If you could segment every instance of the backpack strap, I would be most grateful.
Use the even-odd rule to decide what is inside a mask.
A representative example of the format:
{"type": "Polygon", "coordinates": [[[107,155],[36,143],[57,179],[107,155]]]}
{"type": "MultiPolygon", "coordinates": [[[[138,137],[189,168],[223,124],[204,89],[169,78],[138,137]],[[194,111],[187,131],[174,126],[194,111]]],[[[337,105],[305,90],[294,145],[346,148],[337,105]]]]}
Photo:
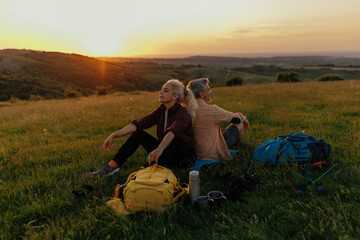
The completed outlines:
{"type": "Polygon", "coordinates": [[[161,167],[159,165],[155,164],[150,167],[152,168],[149,174],[146,178],[146,180],[149,180],[150,178],[157,168],[157,167],[161,167]]]}
{"type": "Polygon", "coordinates": [[[276,155],[275,160],[275,167],[278,163],[278,160],[280,155],[280,151],[281,151],[283,145],[287,142],[288,138],[287,136],[279,145],[276,155]]]}
{"type": "Polygon", "coordinates": [[[186,184],[187,186],[185,188],[181,186],[180,181],[179,183],[179,178],[176,185],[172,183],[173,184],[175,189],[177,190],[181,190],[173,199],[172,201],[173,203],[177,201],[179,198],[185,194],[188,194],[189,193],[188,188],[188,184],[186,184]]]}
{"type": "Polygon", "coordinates": [[[125,188],[129,181],[133,179],[134,179],[135,175],[141,170],[145,168],[143,167],[142,166],[139,170],[134,172],[129,175],[125,183],[121,185],[119,183],[116,187],[115,190],[115,194],[113,198],[111,199],[120,199],[119,197],[120,193],[120,189],[125,188]]]}
{"type": "Polygon", "coordinates": [[[122,185],[118,184],[115,189],[115,194],[113,198],[111,199],[121,199],[119,198],[120,190],[125,184],[122,185]]]}
{"type": "Polygon", "coordinates": [[[186,193],[185,189],[184,189],[174,197],[172,201],[174,203],[175,202],[182,196],[186,193]]]}
{"type": "Polygon", "coordinates": [[[317,138],[314,137],[309,135],[304,135],[306,136],[302,135],[292,136],[286,135],[282,135],[274,139],[276,139],[281,138],[288,139],[292,141],[301,141],[305,140],[306,141],[310,140],[317,141],[317,138]]]}
{"type": "Polygon", "coordinates": [[[130,180],[134,179],[134,178],[136,174],[137,173],[145,168],[143,167],[142,166],[139,170],[134,172],[129,175],[125,183],[125,184],[129,182],[130,180]]]}

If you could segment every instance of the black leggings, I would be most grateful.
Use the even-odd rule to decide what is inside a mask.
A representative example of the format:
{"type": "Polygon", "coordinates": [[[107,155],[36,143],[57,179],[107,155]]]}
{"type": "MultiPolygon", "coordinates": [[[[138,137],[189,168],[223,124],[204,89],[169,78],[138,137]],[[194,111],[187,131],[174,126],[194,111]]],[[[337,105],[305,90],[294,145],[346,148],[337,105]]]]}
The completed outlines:
{"type": "MultiPolygon", "coordinates": [[[[159,158],[158,160],[158,164],[163,166],[176,167],[181,167],[179,168],[188,167],[193,165],[195,157],[195,152],[193,148],[186,147],[181,139],[175,137],[159,158]]],[[[113,160],[120,166],[135,152],[141,144],[148,153],[149,153],[157,148],[160,143],[161,142],[146,132],[142,130],[133,133],[127,140],[120,148],[115,156],[113,160]]]]}

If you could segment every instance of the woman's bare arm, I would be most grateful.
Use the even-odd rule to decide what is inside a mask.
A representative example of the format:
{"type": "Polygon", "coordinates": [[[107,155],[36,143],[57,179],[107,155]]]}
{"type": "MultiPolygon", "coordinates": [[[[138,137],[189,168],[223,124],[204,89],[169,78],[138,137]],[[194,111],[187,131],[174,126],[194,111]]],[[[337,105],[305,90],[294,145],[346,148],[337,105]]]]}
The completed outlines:
{"type": "Polygon", "coordinates": [[[135,125],[133,124],[129,124],[123,128],[111,134],[105,141],[103,145],[103,149],[107,152],[108,152],[112,144],[114,138],[116,138],[124,136],[132,133],[136,131],[137,129],[135,125]]]}

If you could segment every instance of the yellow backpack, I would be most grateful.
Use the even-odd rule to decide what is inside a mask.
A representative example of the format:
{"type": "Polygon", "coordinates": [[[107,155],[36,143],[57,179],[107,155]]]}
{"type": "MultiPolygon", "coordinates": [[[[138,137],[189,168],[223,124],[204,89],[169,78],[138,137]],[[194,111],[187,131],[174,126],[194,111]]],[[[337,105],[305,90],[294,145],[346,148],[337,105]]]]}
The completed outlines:
{"type": "Polygon", "coordinates": [[[186,193],[188,194],[188,187],[186,188],[181,187],[179,181],[170,169],[157,165],[153,165],[146,168],[141,168],[140,170],[130,174],[125,184],[116,186],[114,197],[106,203],[117,215],[131,214],[140,211],[162,211],[173,204],[181,196],[186,193]],[[119,197],[121,189],[123,192],[123,200],[119,197]]]}

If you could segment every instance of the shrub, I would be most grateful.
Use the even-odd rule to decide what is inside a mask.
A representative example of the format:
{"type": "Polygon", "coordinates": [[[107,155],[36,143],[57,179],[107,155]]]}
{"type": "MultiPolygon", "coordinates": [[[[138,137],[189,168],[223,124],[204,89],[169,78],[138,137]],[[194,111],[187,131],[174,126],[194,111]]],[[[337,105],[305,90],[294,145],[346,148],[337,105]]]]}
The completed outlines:
{"type": "Polygon", "coordinates": [[[298,82],[300,81],[300,77],[299,73],[290,71],[286,71],[288,72],[278,72],[276,76],[276,80],[279,82],[298,82]]]}
{"type": "Polygon", "coordinates": [[[225,85],[228,86],[242,85],[244,81],[241,77],[236,76],[231,78],[230,78],[225,81],[225,85]]]}
{"type": "Polygon", "coordinates": [[[31,94],[29,98],[30,101],[35,101],[42,100],[45,98],[41,96],[36,94],[31,94]]]}
{"type": "Polygon", "coordinates": [[[119,93],[119,91],[115,89],[110,89],[109,94],[115,94],[119,93]]]}
{"type": "Polygon", "coordinates": [[[317,78],[316,77],[316,81],[336,81],[345,80],[344,78],[338,75],[334,74],[325,74],[327,75],[323,75],[317,78]]]}
{"type": "Polygon", "coordinates": [[[67,98],[77,98],[83,96],[81,92],[71,89],[65,89],[64,92],[64,97],[67,98]]]}
{"type": "Polygon", "coordinates": [[[111,90],[111,86],[109,85],[104,86],[104,85],[102,86],[97,86],[96,89],[96,95],[105,95],[109,94],[111,90]]]}
{"type": "Polygon", "coordinates": [[[179,67],[182,69],[196,68],[196,65],[188,64],[183,64],[179,67]]]}
{"type": "Polygon", "coordinates": [[[9,100],[10,103],[16,103],[22,101],[18,98],[16,96],[15,98],[12,94],[9,100]]]}

